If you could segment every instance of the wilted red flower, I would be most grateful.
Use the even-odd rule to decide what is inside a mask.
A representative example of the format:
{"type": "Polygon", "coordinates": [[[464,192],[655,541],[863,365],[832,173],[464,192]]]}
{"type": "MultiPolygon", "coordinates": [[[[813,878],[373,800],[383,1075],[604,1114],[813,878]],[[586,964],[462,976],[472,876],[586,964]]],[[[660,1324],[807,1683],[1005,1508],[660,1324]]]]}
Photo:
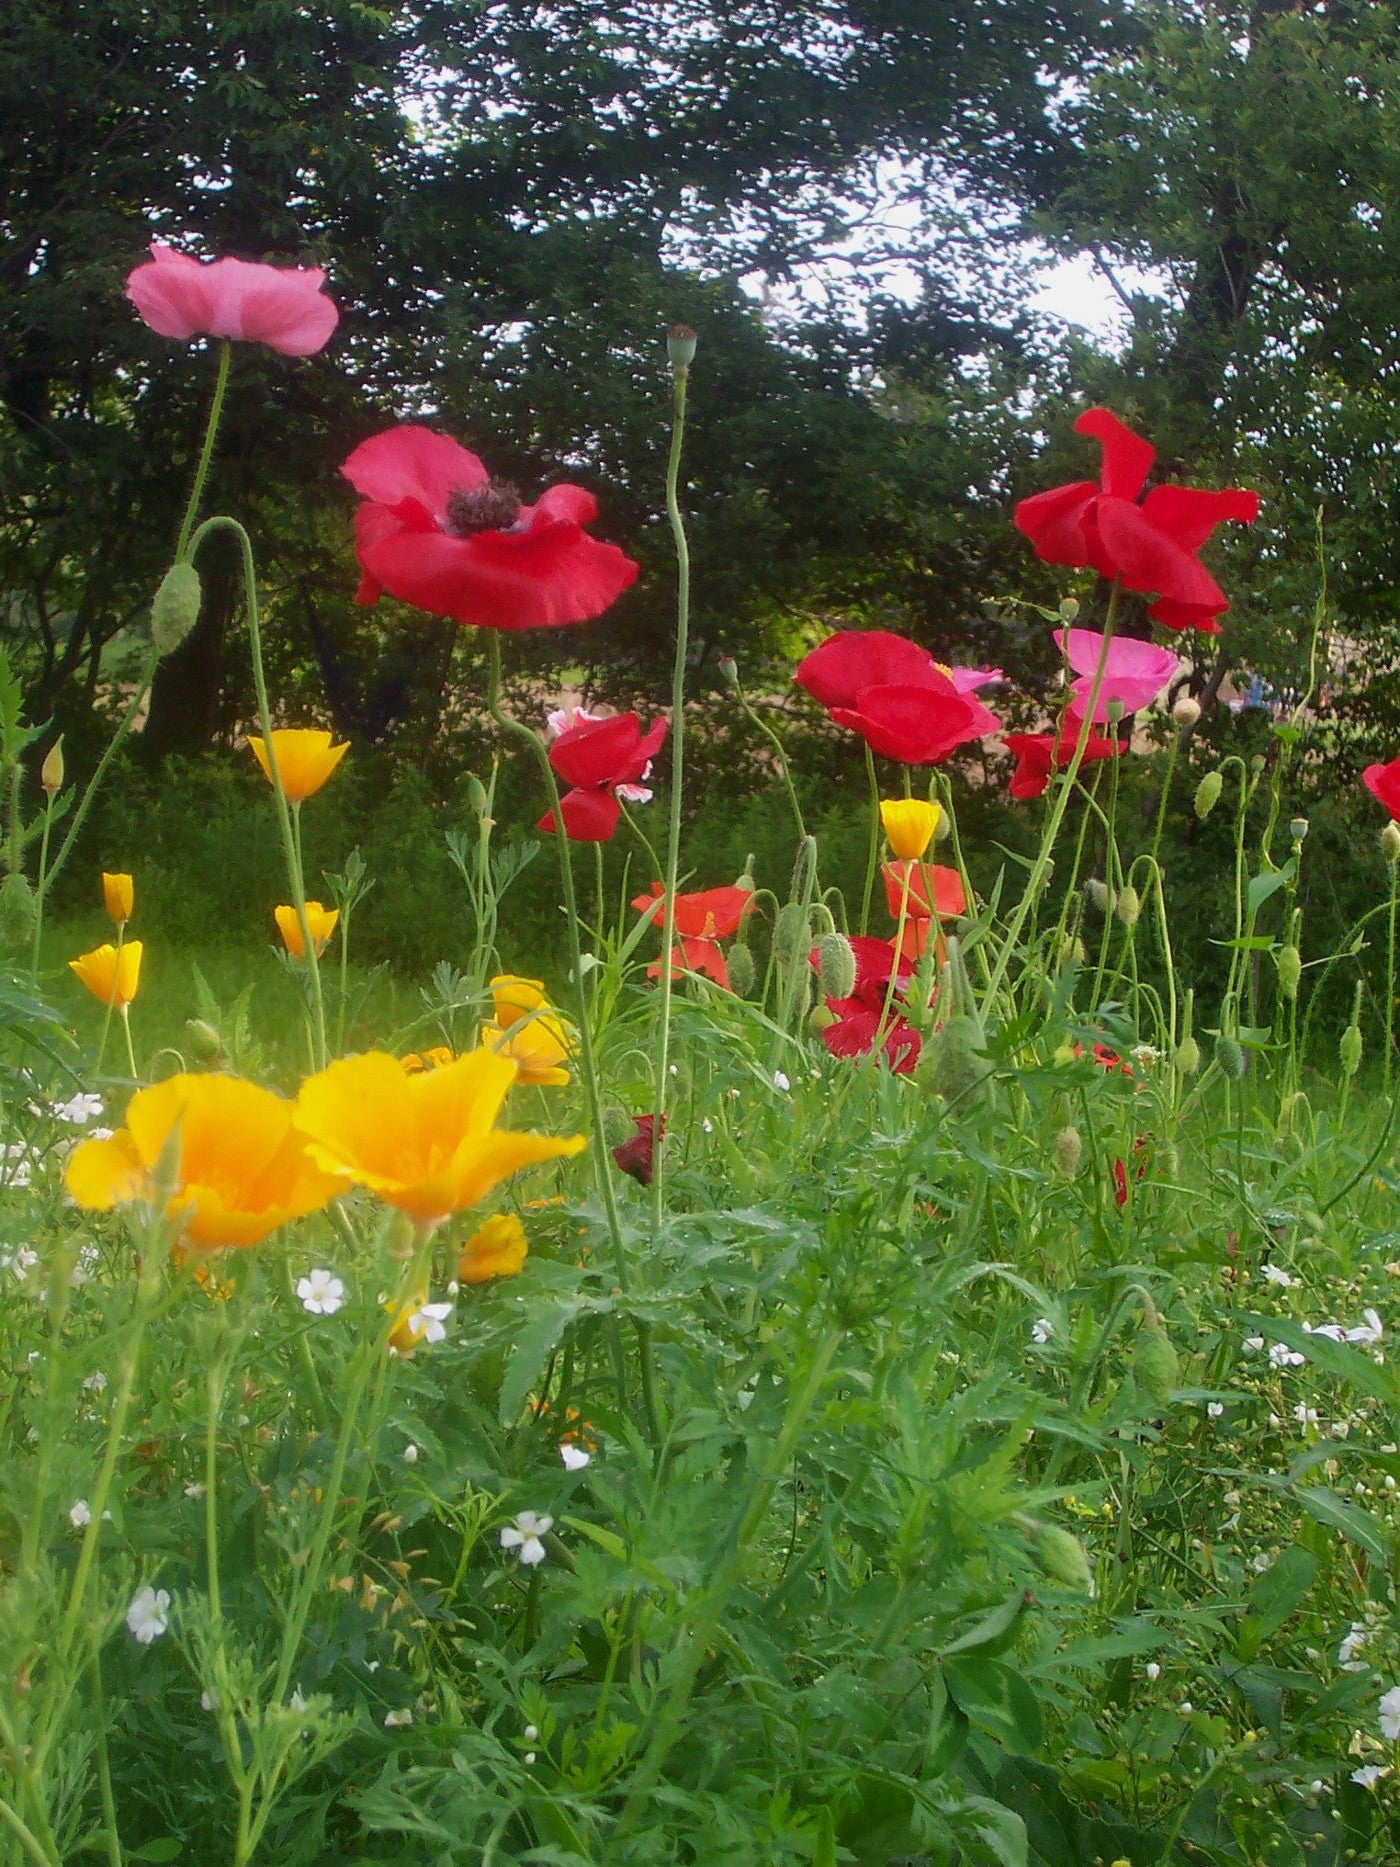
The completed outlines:
{"type": "Polygon", "coordinates": [[[1365,786],[1387,811],[1393,821],[1400,821],[1400,757],[1387,764],[1374,764],[1367,767],[1362,773],[1365,786]]]}
{"type": "MultiPolygon", "coordinates": [[[[729,985],[728,969],[718,940],[734,935],[754,902],[751,891],[737,886],[724,886],[685,894],[678,893],[675,899],[674,926],[680,943],[671,953],[672,977],[687,971],[703,973],[727,989],[729,985]]],[[[664,917],[664,886],[654,881],[651,893],[634,898],[631,906],[661,925],[664,917]]],[[[659,977],[662,968],[659,960],[647,966],[647,977],[659,977]]]]}
{"type": "Polygon", "coordinates": [[[1100,480],[1071,483],[1022,500],[1015,509],[1015,522],[1044,561],[1076,567],[1091,566],[1107,579],[1120,579],[1129,590],[1157,594],[1148,614],[1168,628],[1218,632],[1217,616],[1229,607],[1228,600],[1197,555],[1218,523],[1228,520],[1253,523],[1260,503],[1256,492],[1231,487],[1218,492],[1175,486],[1156,487],[1137,503],[1156,451],[1105,408],[1093,407],[1079,416],[1074,430],[1098,439],[1104,453],[1100,480]]]}
{"type": "Polygon", "coordinates": [[[639,567],[615,546],[595,540],[583,528],[597,515],[596,499],[583,488],[565,484],[549,488],[532,507],[523,505],[513,488],[491,479],[482,461],[452,439],[420,425],[402,424],[362,442],[340,469],[366,501],[355,512],[356,547],[363,574],[356,601],[373,604],[383,590],[421,609],[467,624],[510,630],[560,626],[597,617],[634,582],[639,567]]]}
{"type": "Polygon", "coordinates": [[[1129,1195],[1129,1189],[1125,1163],[1121,1157],[1116,1157],[1113,1164],[1113,1174],[1115,1186],[1115,1196],[1116,1202],[1119,1207],[1126,1205],[1129,1195]]]}
{"type": "MultiPolygon", "coordinates": [[[[1083,720],[1072,714],[1067,714],[1058,733],[1009,734],[1004,737],[1005,746],[1016,756],[1017,764],[1007,787],[1011,796],[1020,799],[1031,799],[1042,795],[1048,784],[1052,766],[1064,769],[1072,762],[1083,720]]],[[[1081,764],[1121,755],[1124,749],[1123,742],[1090,732],[1081,764]]]]}
{"type": "Polygon", "coordinates": [[[338,309],[322,290],[326,274],[319,269],[275,266],[226,258],[204,263],[159,242],[151,242],[152,259],[136,267],[126,278],[126,295],[148,326],[163,336],[184,340],[199,335],[258,342],[285,356],[307,356],[323,348],[338,323],[338,309]]]}
{"type": "MultiPolygon", "coordinates": [[[[650,1185],[653,1177],[656,1136],[656,1119],[653,1113],[632,1117],[636,1132],[624,1142],[611,1150],[619,1168],[645,1187],[650,1185]]],[[[665,1116],[661,1120],[660,1137],[665,1138],[665,1116]]]]}
{"type": "Polygon", "coordinates": [[[942,670],[928,652],[906,638],[884,631],[849,631],[831,636],[799,664],[793,678],[825,707],[833,721],[861,735],[875,752],[908,764],[938,763],[958,747],[999,730],[998,720],[971,695],[974,688],[998,677],[998,670],[942,670]]]}
{"type": "MultiPolygon", "coordinates": [[[[823,1042],[834,1057],[868,1055],[875,1045],[888,999],[890,1006],[882,1047],[892,1072],[910,1074],[917,1064],[921,1047],[920,1035],[901,1014],[901,997],[913,974],[913,959],[897,956],[893,943],[868,936],[851,936],[850,941],[856,963],[856,983],[850,997],[826,1000],[827,1007],[837,1019],[822,1031],[823,1042]]],[[[819,949],[812,949],[811,964],[819,971],[819,949]]]]}
{"type": "MultiPolygon", "coordinates": [[[[631,712],[605,718],[582,720],[560,733],[549,748],[549,759],[556,772],[573,788],[561,798],[560,810],[566,835],[574,841],[599,842],[612,839],[620,814],[618,788],[635,786],[649,774],[651,761],[665,740],[667,723],[658,718],[643,735],[638,714],[631,712]]],[[[556,827],[552,810],[539,819],[538,828],[551,834],[556,827]]]]}

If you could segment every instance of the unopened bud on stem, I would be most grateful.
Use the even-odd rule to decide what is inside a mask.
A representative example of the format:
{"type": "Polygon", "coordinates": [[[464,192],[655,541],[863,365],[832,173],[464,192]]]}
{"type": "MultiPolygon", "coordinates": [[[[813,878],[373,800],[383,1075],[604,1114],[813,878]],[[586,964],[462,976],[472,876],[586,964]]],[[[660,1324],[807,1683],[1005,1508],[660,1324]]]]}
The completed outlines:
{"type": "Polygon", "coordinates": [[[41,787],[49,797],[53,797],[62,787],[64,780],[63,736],[61,733],[43,760],[40,775],[41,787]]]}
{"type": "Polygon", "coordinates": [[[153,645],[160,656],[168,655],[185,639],[198,621],[202,592],[200,578],[193,565],[181,560],[167,572],[153,599],[150,624],[153,645]]]}
{"type": "Polygon", "coordinates": [[[667,334],[667,357],[674,370],[687,369],[694,361],[697,349],[698,335],[694,329],[681,323],[672,326],[667,334]]]}
{"type": "Polygon", "coordinates": [[[1184,694],[1176,702],[1172,711],[1174,722],[1182,729],[1194,727],[1201,717],[1201,708],[1199,702],[1189,694],[1184,694]]]}
{"type": "Polygon", "coordinates": [[[1195,793],[1194,808],[1198,819],[1205,821],[1219,800],[1223,787],[1223,774],[1218,770],[1212,770],[1202,778],[1195,793]]]}
{"type": "Polygon", "coordinates": [[[1400,825],[1393,821],[1385,826],[1380,836],[1380,845],[1385,859],[1392,863],[1400,858],[1400,825]]]}

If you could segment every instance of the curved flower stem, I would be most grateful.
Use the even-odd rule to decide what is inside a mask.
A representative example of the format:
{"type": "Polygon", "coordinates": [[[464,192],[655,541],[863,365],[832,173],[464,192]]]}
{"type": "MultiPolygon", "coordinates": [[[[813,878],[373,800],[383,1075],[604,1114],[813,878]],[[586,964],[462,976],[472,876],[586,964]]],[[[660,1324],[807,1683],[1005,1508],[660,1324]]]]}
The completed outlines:
{"type": "Polygon", "coordinates": [[[768,741],[774,750],[800,840],[805,840],[807,836],[805,821],[791,776],[790,765],[780,737],[762,718],[753,707],[736,678],[734,690],[744,715],[768,741]]]}
{"type": "Polygon", "coordinates": [[[870,830],[862,902],[860,929],[862,935],[868,934],[871,904],[878,856],[880,832],[879,786],[872,752],[867,742],[864,749],[865,761],[871,804],[870,830]]]}
{"type": "Polygon", "coordinates": [[[650,1190],[653,1230],[659,1234],[664,1203],[665,1158],[664,1121],[668,1076],[672,978],[671,956],[675,939],[676,896],[684,776],[685,680],[688,645],[690,565],[688,543],[679,503],[678,486],[685,427],[688,365],[673,365],[673,422],[666,480],[666,505],[677,558],[677,629],[672,686],[672,773],[670,793],[658,1005],[659,1028],[654,1075],[654,1163],[650,1190]]]}
{"type": "Polygon", "coordinates": [[[1038,897],[1056,841],[1092,731],[1093,720],[1108,660],[1121,587],[1115,580],[1111,591],[1099,655],[1075,747],[1046,824],[1036,860],[1013,914],[996,961],[983,1001],[983,1018],[992,1010],[1026,920],[1038,897]]]}
{"type": "Polygon", "coordinates": [[[200,456],[177,542],[174,560],[178,562],[186,556],[212,458],[229,376],[232,352],[231,340],[225,339],[221,342],[215,387],[200,456]]]}
{"type": "Polygon", "coordinates": [[[251,659],[260,724],[273,789],[286,864],[302,937],[310,992],[317,1069],[324,1068],[327,1061],[326,1023],[318,959],[306,912],[306,899],[299,855],[297,831],[278,767],[263,661],[254,558],[250,537],[241,523],[229,517],[219,516],[206,520],[191,537],[187,551],[192,560],[204,538],[219,530],[230,532],[238,541],[242,562],[251,659]]]}

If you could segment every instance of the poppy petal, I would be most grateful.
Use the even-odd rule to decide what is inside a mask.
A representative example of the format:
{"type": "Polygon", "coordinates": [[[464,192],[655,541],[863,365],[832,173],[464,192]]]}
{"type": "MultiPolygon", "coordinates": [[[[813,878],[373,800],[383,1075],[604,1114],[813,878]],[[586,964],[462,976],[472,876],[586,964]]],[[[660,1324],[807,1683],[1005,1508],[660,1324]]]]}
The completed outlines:
{"type": "Polygon", "coordinates": [[[419,424],[401,424],[362,441],[344,462],[340,471],[363,498],[391,508],[412,499],[439,520],[445,517],[448,496],[455,490],[471,491],[489,483],[489,473],[478,457],[447,436],[419,424]]]}
{"type": "Polygon", "coordinates": [[[1104,495],[1134,501],[1140,493],[1155,457],[1155,450],[1149,442],[1136,434],[1108,409],[1097,406],[1083,412],[1074,424],[1076,432],[1090,435],[1100,442],[1103,452],[1101,485],[1104,495]]]}

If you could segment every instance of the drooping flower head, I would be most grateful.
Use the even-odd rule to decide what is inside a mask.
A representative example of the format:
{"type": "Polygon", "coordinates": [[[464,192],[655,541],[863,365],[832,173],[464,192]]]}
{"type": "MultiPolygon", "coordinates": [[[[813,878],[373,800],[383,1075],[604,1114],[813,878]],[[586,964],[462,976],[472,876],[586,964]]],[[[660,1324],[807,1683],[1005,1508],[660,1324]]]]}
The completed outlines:
{"type": "MultiPolygon", "coordinates": [[[[631,1137],[612,1149],[613,1157],[618,1167],[644,1187],[650,1186],[654,1175],[654,1161],[657,1136],[655,1114],[632,1116],[635,1132],[631,1137]]],[[[665,1135],[665,1117],[661,1124],[661,1137],[665,1135]]]]}
{"type": "Polygon", "coordinates": [[[1257,517],[1259,501],[1256,492],[1231,487],[1218,492],[1175,486],[1158,486],[1139,499],[1156,451],[1108,410],[1096,406],[1079,415],[1074,429],[1099,441],[1104,455],[1100,480],[1071,483],[1022,500],[1015,509],[1015,522],[1044,561],[1076,567],[1091,566],[1107,579],[1119,579],[1128,589],[1156,596],[1148,614],[1168,628],[1219,632],[1216,617],[1229,607],[1228,600],[1197,556],[1218,523],[1229,520],[1250,523],[1257,517]]]}
{"type": "Polygon", "coordinates": [[[143,942],[132,940],[118,949],[108,942],[69,962],[70,968],[99,1002],[121,1009],[129,1005],[136,996],[139,984],[143,947],[143,942]]]}
{"type": "Polygon", "coordinates": [[[104,1211],[129,1202],[151,1203],[155,1196],[154,1175],[168,1143],[178,1130],[179,1158],[167,1215],[183,1246],[206,1250],[256,1244],[291,1219],[318,1210],[348,1185],[346,1177],[315,1164],[292,1124],[293,1105],[272,1092],[236,1078],[214,1074],[180,1074],[136,1093],[128,1106],[125,1126],[108,1138],[84,1140],[69,1158],[64,1178],[69,1192],[80,1206],[104,1211]]]}
{"type": "MultiPolygon", "coordinates": [[[[1020,799],[1030,799],[1041,796],[1047,788],[1052,768],[1065,769],[1073,759],[1082,723],[1073,713],[1065,715],[1059,731],[1028,734],[1006,734],[1003,743],[1015,755],[1016,765],[1008,786],[1010,796],[1020,799]]],[[[1122,741],[1090,732],[1081,764],[1121,755],[1124,749],[1122,741]]]]}
{"type": "MultiPolygon", "coordinates": [[[[1180,657],[1151,643],[1128,637],[1111,637],[1093,716],[1094,724],[1106,723],[1108,702],[1117,698],[1126,718],[1151,705],[1181,668],[1180,657]]],[[[1082,720],[1103,650],[1102,634],[1085,629],[1064,629],[1055,633],[1075,678],[1070,685],[1075,698],[1071,711],[1082,720]]]]}
{"type": "Polygon", "coordinates": [[[145,323],[160,335],[184,341],[202,335],[261,343],[284,356],[308,356],[322,349],[338,324],[338,309],[322,290],[326,274],[319,269],[276,266],[227,258],[204,263],[161,243],[151,243],[152,258],[128,274],[125,293],[145,323]]]}
{"type": "MultiPolygon", "coordinates": [[[[752,891],[738,886],[725,886],[675,895],[674,926],[680,944],[671,953],[672,977],[687,971],[705,974],[727,990],[729,986],[728,968],[719,941],[734,936],[753,904],[752,891]]],[[[633,898],[631,906],[660,925],[664,922],[664,885],[655,881],[649,894],[633,898]]],[[[655,961],[647,967],[648,977],[659,977],[662,963],[655,961]]]]}
{"type": "MultiPolygon", "coordinates": [[[[882,1051],[893,1073],[910,1074],[917,1064],[921,1047],[920,1035],[903,1015],[903,999],[913,975],[913,957],[897,956],[893,942],[856,934],[849,941],[857,965],[853,993],[842,999],[827,998],[826,1005],[836,1019],[822,1031],[823,1042],[833,1056],[847,1058],[869,1054],[880,1037],[882,1051]]],[[[819,970],[819,949],[813,949],[810,962],[819,970]]]]}
{"type": "MultiPolygon", "coordinates": [[[[318,957],[323,953],[340,920],[339,909],[327,909],[318,901],[307,900],[306,905],[306,918],[313,946],[318,957]]],[[[303,958],[304,944],[299,916],[295,906],[283,904],[274,908],[274,918],[287,952],[295,959],[303,958]]]]}
{"type": "Polygon", "coordinates": [[[907,764],[933,764],[946,759],[959,747],[999,730],[999,721],[971,695],[976,686],[998,677],[995,671],[952,671],[940,668],[928,652],[907,639],[886,631],[849,631],[830,637],[800,663],[793,678],[824,706],[833,721],[858,733],[875,752],[907,764]]]}
{"type": "Polygon", "coordinates": [[[457,1268],[458,1281],[475,1285],[497,1277],[519,1274],[528,1253],[528,1242],[523,1225],[516,1214],[495,1214],[485,1220],[462,1247],[457,1268]]]}
{"type": "Polygon", "coordinates": [[[1393,821],[1400,821],[1400,757],[1386,764],[1373,764],[1365,768],[1362,775],[1365,786],[1386,810],[1393,821]]]}
{"type": "Polygon", "coordinates": [[[134,907],[134,883],[131,874],[102,872],[102,883],[105,911],[114,924],[121,926],[130,920],[134,907]]]}
{"type": "Polygon", "coordinates": [[[598,617],[634,582],[639,567],[615,546],[593,539],[584,529],[597,515],[596,499],[583,488],[565,484],[549,488],[533,506],[523,505],[514,489],[493,480],[479,458],[448,437],[418,424],[403,424],[368,439],[353,451],[340,469],[364,501],[355,513],[356,547],[363,574],[357,601],[369,605],[384,591],[420,609],[470,625],[510,630],[561,626],[598,617]]]}
{"type": "Polygon", "coordinates": [[[558,1137],[503,1131],[495,1126],[506,1094],[519,1075],[515,1062],[482,1047],[443,1067],[417,1072],[407,1071],[400,1060],[378,1051],[340,1060],[301,1084],[294,1117],[312,1158],[326,1171],[344,1175],[426,1227],[480,1202],[501,1180],[536,1162],[578,1154],[584,1146],[584,1136],[558,1137]]]}
{"type": "MultiPolygon", "coordinates": [[[[566,835],[573,841],[596,842],[611,840],[620,817],[619,798],[634,798],[665,738],[668,724],[658,718],[644,734],[637,713],[626,713],[605,718],[580,720],[560,733],[549,749],[550,764],[571,788],[561,799],[560,808],[566,835]]],[[[540,819],[538,827],[549,834],[556,829],[552,810],[540,819]]]]}
{"type": "MultiPolygon", "coordinates": [[[[348,741],[335,746],[330,732],[317,729],[274,729],[271,735],[278,771],[287,800],[295,805],[319,791],[333,773],[349,748],[348,741]]],[[[272,783],[272,774],[265,743],[261,737],[249,735],[248,744],[268,781],[272,783]]]]}

